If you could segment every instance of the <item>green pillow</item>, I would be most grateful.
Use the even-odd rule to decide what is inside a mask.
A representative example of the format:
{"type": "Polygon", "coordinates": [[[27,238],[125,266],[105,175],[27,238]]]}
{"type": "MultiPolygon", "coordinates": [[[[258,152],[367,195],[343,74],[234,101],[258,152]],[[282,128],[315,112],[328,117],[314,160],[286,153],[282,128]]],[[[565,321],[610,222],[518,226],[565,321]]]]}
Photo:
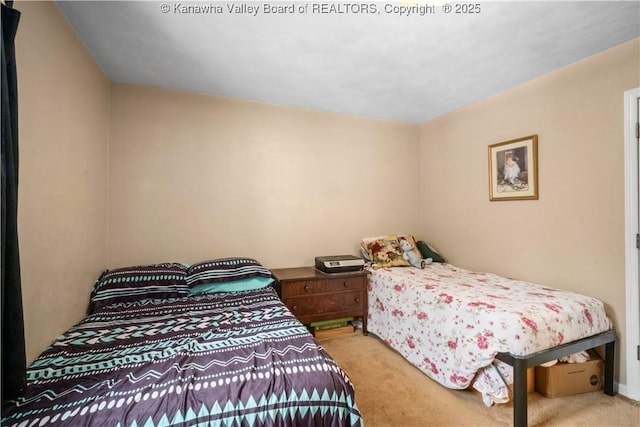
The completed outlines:
{"type": "Polygon", "coordinates": [[[263,288],[271,284],[274,280],[272,277],[270,278],[256,276],[237,280],[224,282],[202,283],[190,288],[189,293],[192,294],[224,292],[248,291],[263,288]]]}
{"type": "Polygon", "coordinates": [[[445,259],[441,255],[434,251],[423,241],[418,241],[416,244],[421,254],[423,259],[432,258],[433,262],[445,263],[445,259]]]}

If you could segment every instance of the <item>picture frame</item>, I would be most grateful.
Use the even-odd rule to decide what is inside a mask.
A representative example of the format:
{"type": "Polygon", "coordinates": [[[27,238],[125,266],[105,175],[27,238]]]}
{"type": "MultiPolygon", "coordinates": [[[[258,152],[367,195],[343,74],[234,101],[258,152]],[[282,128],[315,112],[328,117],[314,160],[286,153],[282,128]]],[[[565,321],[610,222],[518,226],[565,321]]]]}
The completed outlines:
{"type": "Polygon", "coordinates": [[[538,134],[493,144],[488,146],[489,188],[489,201],[528,200],[538,200],[538,165],[537,154],[538,134]]]}

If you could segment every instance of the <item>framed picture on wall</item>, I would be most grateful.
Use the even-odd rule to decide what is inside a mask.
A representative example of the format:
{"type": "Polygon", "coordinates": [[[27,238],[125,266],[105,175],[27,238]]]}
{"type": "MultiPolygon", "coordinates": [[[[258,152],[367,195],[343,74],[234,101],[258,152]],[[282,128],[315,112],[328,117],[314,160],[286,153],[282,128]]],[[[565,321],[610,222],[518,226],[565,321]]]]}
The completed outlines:
{"type": "Polygon", "coordinates": [[[538,143],[538,135],[529,136],[495,144],[488,146],[489,164],[489,191],[490,201],[515,200],[525,200],[538,199],[537,141],[538,143]]]}

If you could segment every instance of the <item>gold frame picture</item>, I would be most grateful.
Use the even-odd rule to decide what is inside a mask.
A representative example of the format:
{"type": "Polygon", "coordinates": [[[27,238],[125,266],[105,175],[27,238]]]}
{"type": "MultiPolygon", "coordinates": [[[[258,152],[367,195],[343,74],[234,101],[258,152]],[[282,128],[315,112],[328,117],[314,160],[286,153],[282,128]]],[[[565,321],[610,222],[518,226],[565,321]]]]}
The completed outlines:
{"type": "Polygon", "coordinates": [[[537,145],[538,139],[537,134],[491,145],[488,148],[489,162],[489,201],[518,200],[538,200],[537,145]]]}

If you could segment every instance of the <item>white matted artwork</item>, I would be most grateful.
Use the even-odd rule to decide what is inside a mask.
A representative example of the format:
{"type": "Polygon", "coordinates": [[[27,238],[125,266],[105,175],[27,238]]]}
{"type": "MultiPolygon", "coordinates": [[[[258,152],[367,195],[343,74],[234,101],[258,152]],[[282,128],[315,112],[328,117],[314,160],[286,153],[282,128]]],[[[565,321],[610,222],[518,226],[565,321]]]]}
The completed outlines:
{"type": "Polygon", "coordinates": [[[488,150],[489,160],[489,195],[491,201],[510,200],[519,200],[538,199],[537,152],[538,135],[532,135],[525,137],[490,145],[488,150]]]}

